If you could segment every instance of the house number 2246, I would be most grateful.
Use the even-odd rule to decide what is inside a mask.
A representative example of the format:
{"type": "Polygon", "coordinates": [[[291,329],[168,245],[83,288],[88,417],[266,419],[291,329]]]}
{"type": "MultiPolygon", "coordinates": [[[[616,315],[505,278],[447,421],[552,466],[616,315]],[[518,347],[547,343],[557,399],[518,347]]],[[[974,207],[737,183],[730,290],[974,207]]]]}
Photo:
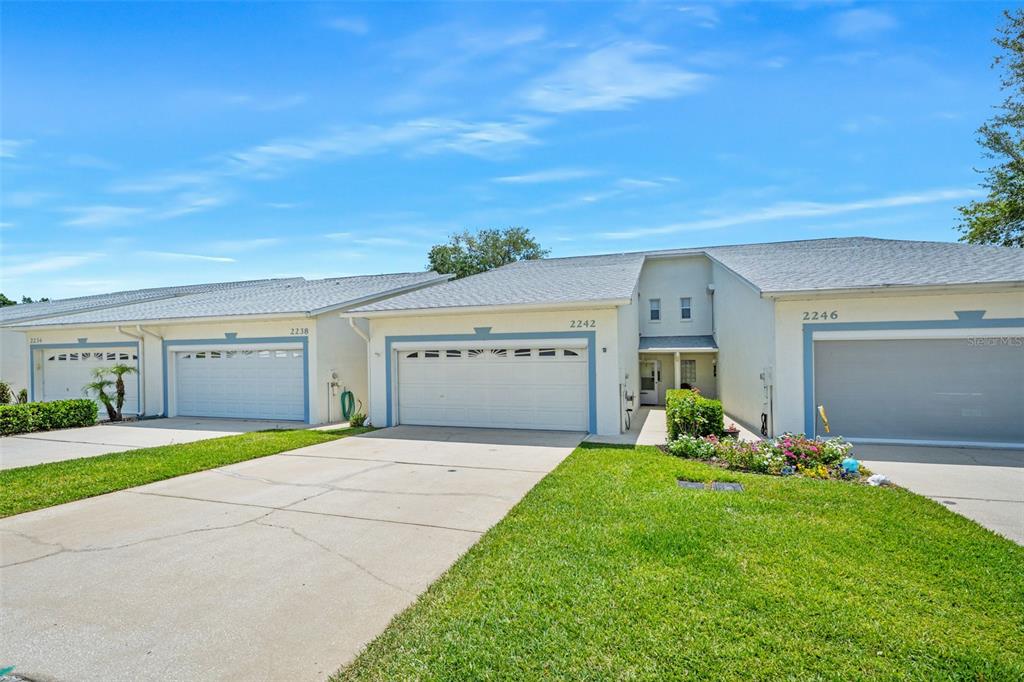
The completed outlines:
{"type": "Polygon", "coordinates": [[[839,316],[837,310],[826,311],[806,311],[802,312],[803,320],[836,320],[839,316]]]}
{"type": "Polygon", "coordinates": [[[570,328],[596,328],[596,321],[591,319],[592,320],[570,320],[570,328]]]}

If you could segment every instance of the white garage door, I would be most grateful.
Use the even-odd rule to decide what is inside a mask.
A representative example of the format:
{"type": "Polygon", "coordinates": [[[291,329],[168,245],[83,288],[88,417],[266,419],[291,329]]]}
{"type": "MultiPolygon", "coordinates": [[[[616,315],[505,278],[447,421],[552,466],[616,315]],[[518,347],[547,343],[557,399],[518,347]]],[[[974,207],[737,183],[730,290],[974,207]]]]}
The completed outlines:
{"type": "Polygon", "coordinates": [[[174,360],[176,413],[180,415],[234,418],[304,420],[304,361],[302,348],[240,350],[193,350],[176,352],[174,360]]]}
{"type": "Polygon", "coordinates": [[[846,437],[891,440],[1002,443],[1024,443],[1024,347],[1005,343],[998,339],[950,339],[852,340],[816,341],[814,352],[815,403],[825,405],[832,432],[846,437]]]}
{"type": "MultiPolygon", "coordinates": [[[[55,350],[44,351],[42,377],[42,401],[51,401],[87,397],[83,387],[94,380],[94,371],[99,368],[108,368],[119,363],[138,368],[138,358],[136,352],[114,348],[100,349],[85,351],[55,350]]],[[[124,376],[125,388],[125,403],[122,409],[123,414],[138,414],[138,379],[136,374],[124,376]]],[[[100,408],[99,415],[101,419],[106,419],[106,411],[98,401],[100,408]]],[[[113,399],[115,391],[112,386],[107,392],[113,399]]],[[[88,396],[95,397],[95,393],[88,396]]]]}
{"type": "Polygon", "coordinates": [[[588,427],[588,371],[586,348],[538,347],[518,347],[476,349],[446,348],[442,346],[435,349],[400,351],[398,363],[398,422],[406,424],[586,431],[588,427]]]}

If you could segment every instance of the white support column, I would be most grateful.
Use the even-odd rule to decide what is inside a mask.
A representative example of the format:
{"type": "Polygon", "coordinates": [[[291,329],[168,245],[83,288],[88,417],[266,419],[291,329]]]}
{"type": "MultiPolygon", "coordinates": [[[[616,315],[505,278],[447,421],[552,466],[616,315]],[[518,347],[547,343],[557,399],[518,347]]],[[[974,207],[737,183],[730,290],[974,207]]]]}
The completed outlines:
{"type": "Polygon", "coordinates": [[[680,352],[675,352],[673,357],[674,381],[673,389],[679,388],[681,384],[680,375],[681,366],[680,359],[680,352]]]}

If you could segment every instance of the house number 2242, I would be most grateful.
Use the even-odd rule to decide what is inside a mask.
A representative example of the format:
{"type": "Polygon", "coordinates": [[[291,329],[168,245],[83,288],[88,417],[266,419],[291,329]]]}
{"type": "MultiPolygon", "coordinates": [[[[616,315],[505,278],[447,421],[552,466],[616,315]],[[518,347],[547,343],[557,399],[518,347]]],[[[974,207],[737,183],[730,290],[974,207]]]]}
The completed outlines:
{"type": "Polygon", "coordinates": [[[591,319],[592,320],[570,320],[570,328],[596,328],[596,321],[591,319]]]}
{"type": "Polygon", "coordinates": [[[804,311],[802,320],[836,320],[839,316],[837,310],[826,311],[804,311]]]}

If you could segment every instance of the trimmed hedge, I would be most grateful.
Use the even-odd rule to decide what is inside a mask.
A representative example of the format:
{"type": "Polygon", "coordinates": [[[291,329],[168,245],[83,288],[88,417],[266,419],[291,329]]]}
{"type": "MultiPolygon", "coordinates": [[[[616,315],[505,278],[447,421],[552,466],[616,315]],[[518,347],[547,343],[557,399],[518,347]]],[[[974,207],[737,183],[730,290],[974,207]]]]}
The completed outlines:
{"type": "Polygon", "coordinates": [[[98,407],[94,401],[87,399],[71,399],[48,402],[41,402],[7,405],[0,405],[0,435],[5,435],[86,426],[90,426],[96,423],[98,407]]]}
{"type": "Polygon", "coordinates": [[[675,389],[666,391],[666,413],[668,436],[670,442],[676,440],[681,433],[700,437],[712,435],[719,436],[724,432],[723,408],[720,401],[706,398],[694,390],[675,389]]]}

